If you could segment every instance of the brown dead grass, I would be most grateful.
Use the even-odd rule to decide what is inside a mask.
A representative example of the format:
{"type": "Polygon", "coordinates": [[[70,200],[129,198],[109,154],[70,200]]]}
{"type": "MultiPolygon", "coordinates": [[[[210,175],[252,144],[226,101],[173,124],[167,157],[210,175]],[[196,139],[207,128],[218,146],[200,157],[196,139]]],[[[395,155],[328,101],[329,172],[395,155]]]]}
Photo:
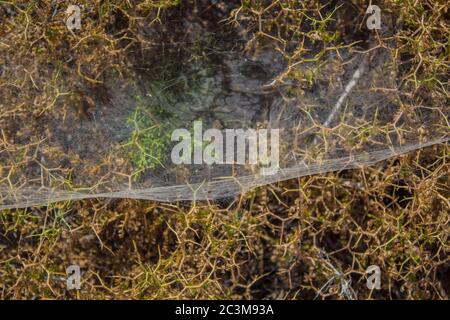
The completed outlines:
{"type": "MultiPolygon", "coordinates": [[[[227,199],[213,203],[161,203],[125,200],[102,200],[59,203],[45,207],[0,212],[0,297],[6,299],[69,299],[73,298],[114,299],[221,298],[244,299],[267,298],[304,299],[321,298],[344,299],[354,296],[363,299],[447,299],[450,292],[450,269],[448,233],[450,205],[449,145],[431,147],[389,160],[368,168],[300,178],[256,189],[236,199],[227,199]],[[65,286],[66,266],[79,264],[83,271],[81,291],[67,291],[65,286]],[[369,291],[365,284],[365,269],[375,263],[382,270],[382,290],[369,291]]],[[[17,117],[23,119],[45,113],[57,103],[68,104],[74,101],[81,105],[92,96],[98,100],[104,72],[131,73],[133,55],[124,54],[127,50],[145,47],[139,40],[136,30],[140,20],[135,17],[150,16],[156,24],[173,2],[141,1],[140,6],[130,8],[121,1],[111,1],[98,12],[99,0],[94,3],[83,32],[75,36],[66,32],[65,26],[46,21],[55,12],[49,1],[21,3],[0,0],[0,66],[5,64],[22,66],[17,70],[1,70],[0,87],[3,104],[13,105],[17,117]],[[14,19],[5,20],[7,7],[17,13],[14,19]],[[13,37],[17,47],[5,46],[13,37]]],[[[404,19],[404,28],[395,35],[400,44],[397,54],[402,55],[404,78],[411,86],[412,94],[442,101],[448,97],[448,8],[443,1],[405,1],[385,1],[390,11],[402,9],[398,19],[404,19]]],[[[251,1],[240,13],[246,18],[240,22],[232,13],[226,22],[242,24],[256,34],[254,42],[268,36],[258,32],[259,18],[271,16],[273,25],[266,30],[276,32],[285,18],[296,19],[290,8],[280,16],[251,1]]],[[[322,33],[309,33],[310,37],[333,37],[332,33],[320,29],[322,33]]],[[[57,9],[57,20],[63,19],[62,11],[57,9]]]]}
{"type": "Polygon", "coordinates": [[[1,212],[1,247],[0,290],[3,298],[133,298],[158,299],[175,298],[286,298],[308,299],[317,297],[339,299],[350,298],[342,292],[343,283],[350,281],[356,296],[361,299],[447,299],[450,288],[448,227],[449,223],[449,146],[429,148],[384,162],[369,168],[301,178],[261,188],[239,198],[215,204],[201,203],[181,203],[165,204],[142,201],[119,200],[107,201],[99,200],[57,204],[48,208],[1,212]],[[82,291],[65,290],[65,268],[72,264],[79,264],[83,271],[82,291]],[[371,291],[366,288],[364,272],[372,264],[379,265],[382,271],[382,290],[371,291]],[[333,278],[326,288],[321,287],[333,278]]]}

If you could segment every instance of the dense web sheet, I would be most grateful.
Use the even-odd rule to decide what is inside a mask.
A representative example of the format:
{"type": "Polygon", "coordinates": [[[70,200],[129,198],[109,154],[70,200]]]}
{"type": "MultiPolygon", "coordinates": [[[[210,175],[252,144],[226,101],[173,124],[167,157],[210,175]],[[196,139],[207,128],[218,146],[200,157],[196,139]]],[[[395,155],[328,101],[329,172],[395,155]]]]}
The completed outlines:
{"type": "Polygon", "coordinates": [[[17,112],[4,103],[0,115],[0,209],[34,206],[56,201],[100,197],[121,197],[167,201],[212,199],[231,196],[258,186],[296,177],[369,165],[381,160],[433,144],[449,140],[448,103],[412,97],[401,80],[399,62],[393,51],[382,47],[366,49],[355,46],[329,51],[319,59],[305,59],[294,65],[270,42],[255,50],[243,50],[239,45],[235,48],[209,34],[193,46],[183,42],[171,44],[172,48],[151,59],[159,61],[152,72],[139,73],[132,77],[121,77],[111,71],[102,89],[106,98],[82,103],[80,109],[68,104],[58,105],[39,115],[17,112]],[[194,127],[201,121],[202,133],[213,128],[222,133],[226,144],[226,129],[269,133],[267,143],[269,154],[274,155],[272,130],[279,130],[278,156],[275,170],[268,175],[264,168],[270,165],[266,159],[250,163],[249,139],[243,152],[234,144],[233,163],[219,163],[175,164],[171,156],[173,148],[180,142],[171,140],[174,130],[184,129],[191,134],[191,146],[205,150],[209,141],[196,141],[194,127]],[[241,155],[245,161],[237,163],[241,155]]]}

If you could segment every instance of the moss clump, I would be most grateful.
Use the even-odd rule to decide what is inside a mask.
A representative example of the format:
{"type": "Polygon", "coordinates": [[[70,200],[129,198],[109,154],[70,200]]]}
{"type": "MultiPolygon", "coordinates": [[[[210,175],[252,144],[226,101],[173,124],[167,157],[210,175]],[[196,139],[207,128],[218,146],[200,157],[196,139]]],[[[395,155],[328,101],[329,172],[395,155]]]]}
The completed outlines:
{"type": "MultiPolygon", "coordinates": [[[[192,122],[201,118],[214,103],[216,97],[221,91],[220,85],[211,72],[211,65],[207,59],[201,59],[184,71],[173,67],[177,64],[170,60],[162,63],[164,73],[157,73],[159,78],[148,80],[145,85],[145,94],[136,96],[137,106],[133,114],[128,118],[127,123],[132,127],[132,132],[128,141],[125,145],[126,155],[131,161],[138,177],[143,170],[154,170],[160,167],[165,167],[170,156],[172,146],[171,135],[176,128],[190,128],[187,130],[193,130],[192,122]]],[[[201,144],[204,148],[203,142],[193,141],[193,145],[201,144]]],[[[209,121],[204,118],[205,123],[209,121]]]]}
{"type": "Polygon", "coordinates": [[[137,171],[136,174],[139,175],[143,170],[148,169],[152,170],[164,166],[170,154],[171,143],[171,133],[176,128],[176,124],[168,118],[161,117],[164,111],[145,103],[143,98],[139,97],[138,101],[138,105],[134,112],[127,121],[127,122],[133,129],[130,139],[124,146],[127,154],[133,165],[137,171]]]}

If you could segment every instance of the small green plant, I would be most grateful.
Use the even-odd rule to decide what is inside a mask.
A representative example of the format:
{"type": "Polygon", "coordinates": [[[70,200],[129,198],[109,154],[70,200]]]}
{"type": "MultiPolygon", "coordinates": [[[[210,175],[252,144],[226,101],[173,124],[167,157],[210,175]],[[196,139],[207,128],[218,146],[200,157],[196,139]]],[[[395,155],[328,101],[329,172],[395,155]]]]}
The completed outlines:
{"type": "MultiPolygon", "coordinates": [[[[159,167],[164,167],[164,164],[170,155],[171,139],[171,133],[177,126],[168,119],[158,119],[149,111],[151,110],[140,102],[135,111],[128,120],[128,124],[132,126],[133,130],[129,141],[123,146],[138,174],[146,169],[155,169],[159,167]]],[[[141,97],[138,101],[142,102],[141,97]]]]}
{"type": "MultiPolygon", "coordinates": [[[[220,87],[209,73],[208,64],[203,61],[193,64],[191,74],[184,74],[180,69],[173,69],[173,65],[170,61],[164,64],[164,73],[148,82],[146,88],[146,95],[136,95],[137,106],[133,114],[128,117],[127,122],[133,129],[129,139],[124,146],[127,156],[136,170],[135,179],[145,170],[154,170],[160,167],[165,167],[170,156],[172,146],[171,135],[176,128],[188,128],[193,131],[192,122],[199,119],[199,115],[193,114],[193,110],[207,110],[214,102],[215,98],[220,91],[220,87]]],[[[193,146],[200,144],[204,147],[203,141],[193,141],[193,146]]]]}

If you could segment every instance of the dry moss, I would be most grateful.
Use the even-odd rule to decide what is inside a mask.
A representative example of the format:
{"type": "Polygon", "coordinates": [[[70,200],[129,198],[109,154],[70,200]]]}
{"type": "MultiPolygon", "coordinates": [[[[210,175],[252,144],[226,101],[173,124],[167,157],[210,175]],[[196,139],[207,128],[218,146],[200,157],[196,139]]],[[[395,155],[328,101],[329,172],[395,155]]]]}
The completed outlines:
{"type": "MultiPolygon", "coordinates": [[[[213,203],[160,203],[125,200],[98,200],[60,203],[45,207],[0,212],[0,298],[95,298],[163,298],[276,298],[299,299],[325,298],[342,299],[352,297],[342,290],[342,285],[351,281],[352,294],[362,299],[447,299],[450,291],[450,271],[448,234],[450,186],[448,144],[425,149],[389,160],[369,168],[300,178],[256,189],[236,199],[227,199],[213,203]],[[72,264],[79,264],[83,271],[82,291],[66,291],[65,286],[65,268],[72,264]],[[364,270],[374,263],[382,269],[382,290],[370,292],[365,285],[364,270]]],[[[52,5],[50,1],[0,1],[0,105],[14,106],[14,122],[0,123],[2,133],[18,129],[14,126],[52,111],[76,106],[87,117],[91,100],[108,99],[101,89],[106,73],[133,74],[141,51],[149,48],[140,35],[143,21],[154,23],[157,28],[164,28],[164,15],[180,14],[177,10],[188,1],[79,1],[85,6],[83,29],[70,34],[62,22],[65,18],[63,5],[52,5]]],[[[306,59],[320,61],[325,51],[362,41],[353,20],[336,14],[331,4],[312,1],[231,1],[228,7],[220,3],[209,7],[237,32],[248,32],[247,50],[255,50],[266,41],[279,42],[279,50],[292,61],[278,81],[300,78],[295,66],[306,59]],[[308,52],[302,47],[290,48],[288,39],[301,36],[314,44],[314,52],[308,52]],[[350,24],[344,33],[336,33],[336,24],[350,24]]],[[[402,1],[383,1],[383,7],[400,27],[389,35],[377,34],[379,45],[395,45],[401,61],[402,79],[414,98],[434,104],[448,103],[449,45],[448,6],[442,1],[402,1]]],[[[350,18],[364,13],[362,2],[356,1],[350,18]]],[[[49,158],[62,156],[62,150],[48,150],[49,158]]],[[[310,86],[314,81],[314,74],[309,74],[303,86],[310,86]]]]}

